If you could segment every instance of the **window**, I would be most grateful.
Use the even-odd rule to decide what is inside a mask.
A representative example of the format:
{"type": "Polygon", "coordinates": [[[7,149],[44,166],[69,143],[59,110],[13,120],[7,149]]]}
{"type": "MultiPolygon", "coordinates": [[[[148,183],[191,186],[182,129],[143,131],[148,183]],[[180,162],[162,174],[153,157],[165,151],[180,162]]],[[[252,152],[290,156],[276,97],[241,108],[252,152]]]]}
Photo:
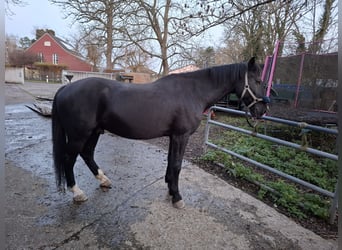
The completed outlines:
{"type": "Polygon", "coordinates": [[[38,60],[40,63],[44,62],[44,56],[42,52],[39,52],[38,55],[38,60]]]}
{"type": "Polygon", "coordinates": [[[48,47],[51,46],[51,42],[49,41],[44,41],[44,46],[48,47]]]}
{"type": "Polygon", "coordinates": [[[53,54],[52,57],[52,63],[56,65],[58,64],[58,55],[57,54],[53,54]]]}

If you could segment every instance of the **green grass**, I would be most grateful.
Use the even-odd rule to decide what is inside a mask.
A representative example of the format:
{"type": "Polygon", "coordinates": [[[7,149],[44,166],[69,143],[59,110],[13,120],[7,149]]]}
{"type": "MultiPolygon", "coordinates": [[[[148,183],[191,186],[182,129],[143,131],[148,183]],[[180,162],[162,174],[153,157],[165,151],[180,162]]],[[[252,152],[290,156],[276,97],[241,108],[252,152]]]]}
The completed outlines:
{"type": "MultiPolygon", "coordinates": [[[[279,145],[254,137],[228,130],[218,132],[210,133],[211,142],[274,168],[301,179],[327,190],[334,192],[337,179],[338,170],[336,161],[315,156],[305,152],[279,145]]],[[[262,199],[266,197],[270,198],[276,205],[284,208],[290,213],[300,218],[305,218],[312,215],[322,218],[327,219],[329,215],[330,199],[304,189],[295,184],[276,176],[269,178],[269,174],[263,175],[264,171],[255,171],[254,168],[242,161],[240,161],[229,155],[217,150],[209,150],[202,158],[203,161],[212,162],[218,162],[224,165],[230,173],[236,177],[259,183],[270,188],[270,189],[260,188],[258,197],[262,199]],[[275,192],[269,192],[271,188],[275,192]]],[[[310,131],[307,135],[307,142],[309,147],[319,146],[321,150],[328,152],[334,153],[335,148],[336,138],[322,134],[318,134],[310,131]]],[[[301,140],[300,129],[282,126],[268,125],[266,129],[267,134],[279,138],[288,138],[292,141],[300,144],[301,140]]],[[[247,128],[245,118],[231,118],[224,117],[223,122],[247,128]]],[[[258,132],[265,131],[262,127],[258,132]]]]}

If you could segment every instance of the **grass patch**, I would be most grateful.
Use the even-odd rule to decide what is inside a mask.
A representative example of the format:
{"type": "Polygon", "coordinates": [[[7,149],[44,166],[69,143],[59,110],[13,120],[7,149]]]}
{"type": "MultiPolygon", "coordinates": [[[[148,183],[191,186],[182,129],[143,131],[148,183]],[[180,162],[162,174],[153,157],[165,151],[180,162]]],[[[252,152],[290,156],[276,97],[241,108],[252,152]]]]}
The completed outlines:
{"type": "MultiPolygon", "coordinates": [[[[271,142],[254,137],[248,136],[234,131],[218,130],[214,133],[210,132],[211,141],[216,144],[259,162],[270,166],[283,172],[301,179],[334,193],[337,181],[338,169],[337,162],[326,158],[318,157],[308,153],[287,147],[275,144],[271,142]]],[[[286,180],[281,179],[277,176],[256,169],[248,164],[218,150],[210,150],[200,159],[209,162],[220,162],[234,177],[244,179],[256,183],[261,184],[258,194],[259,199],[269,198],[277,206],[281,206],[293,215],[299,218],[306,218],[313,215],[325,219],[328,219],[331,199],[307,190],[286,180]]],[[[265,124],[266,128],[259,128],[258,133],[261,130],[271,136],[291,141],[300,144],[301,140],[301,129],[280,125],[271,127],[265,124]]],[[[319,145],[319,149],[327,152],[334,153],[336,144],[336,137],[320,133],[306,131],[305,139],[308,146],[313,147],[319,145]]],[[[232,117],[223,117],[223,122],[246,128],[246,121],[242,118],[232,117]]]]}

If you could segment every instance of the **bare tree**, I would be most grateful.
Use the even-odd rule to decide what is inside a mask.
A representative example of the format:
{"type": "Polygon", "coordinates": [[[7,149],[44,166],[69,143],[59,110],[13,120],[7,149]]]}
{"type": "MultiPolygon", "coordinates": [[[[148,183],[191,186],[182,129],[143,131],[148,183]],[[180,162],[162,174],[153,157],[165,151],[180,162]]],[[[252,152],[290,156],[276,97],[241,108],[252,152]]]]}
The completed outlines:
{"type": "Polygon", "coordinates": [[[168,74],[169,67],[176,63],[181,53],[186,54],[193,46],[189,44],[190,39],[199,35],[211,27],[216,26],[232,18],[240,15],[248,10],[250,10],[274,1],[270,0],[258,1],[246,1],[246,5],[236,5],[236,1],[225,1],[221,0],[217,1],[206,0],[193,2],[183,0],[173,1],[169,0],[163,1],[153,0],[149,1],[137,0],[133,0],[128,3],[122,15],[125,20],[125,27],[122,29],[129,41],[139,46],[141,50],[153,57],[161,59],[161,66],[160,70],[163,75],[168,74]],[[148,42],[150,47],[143,47],[140,45],[141,41],[148,42]]]}
{"type": "Polygon", "coordinates": [[[184,1],[184,13],[183,17],[180,21],[180,27],[187,32],[190,36],[196,36],[204,32],[208,29],[214,27],[218,25],[223,24],[230,20],[234,20],[238,17],[245,13],[249,12],[252,10],[276,1],[274,0],[256,0],[246,1],[232,0],[228,1],[220,0],[204,0],[200,1],[184,1]]]}
{"type": "Polygon", "coordinates": [[[134,72],[139,72],[144,69],[149,68],[150,58],[150,56],[146,53],[140,49],[140,47],[132,45],[124,48],[124,53],[123,55],[116,58],[115,63],[121,67],[127,69],[128,69],[134,72]]]}
{"type": "Polygon", "coordinates": [[[125,1],[121,0],[57,0],[51,0],[49,1],[61,7],[64,11],[66,16],[70,16],[83,27],[84,33],[87,35],[91,34],[92,36],[96,37],[96,42],[99,47],[103,45],[106,59],[106,69],[113,69],[113,52],[115,48],[119,48],[123,46],[122,41],[115,40],[115,36],[119,33],[119,28],[116,22],[116,18],[119,14],[121,6],[125,1]]]}
{"type": "MultiPolygon", "coordinates": [[[[233,36],[238,35],[240,42],[244,45],[240,55],[242,60],[245,60],[252,56],[256,56],[260,59],[264,59],[266,55],[272,54],[274,46],[277,40],[281,40],[283,41],[290,35],[293,30],[295,25],[305,12],[306,10],[306,4],[302,1],[276,1],[268,4],[259,6],[243,13],[234,19],[225,23],[226,31],[226,40],[229,45],[230,41],[237,43],[233,36]]],[[[254,2],[256,1],[239,0],[239,5],[243,5],[247,2],[254,2]]],[[[280,55],[282,52],[282,48],[280,48],[280,55]]]]}
{"type": "Polygon", "coordinates": [[[215,63],[218,64],[223,64],[234,63],[244,61],[245,55],[244,57],[245,45],[244,40],[242,35],[237,33],[236,34],[236,35],[224,40],[224,46],[221,47],[217,49],[217,52],[215,58],[215,63]]]}
{"type": "Polygon", "coordinates": [[[182,10],[180,5],[170,0],[162,1],[155,0],[151,1],[135,0],[127,4],[121,16],[123,25],[122,30],[123,36],[128,44],[132,44],[151,57],[157,58],[161,61],[160,72],[164,75],[168,74],[171,58],[178,54],[179,54],[179,49],[185,41],[181,34],[177,32],[177,27],[174,21],[178,18],[179,14],[182,10]]]}
{"type": "Polygon", "coordinates": [[[182,55],[185,60],[186,58],[187,63],[186,64],[192,63],[196,65],[197,67],[201,68],[205,68],[210,67],[215,65],[215,59],[216,53],[214,48],[210,46],[208,47],[194,47],[193,49],[189,50],[182,55]]]}
{"type": "MultiPolygon", "coordinates": [[[[242,60],[246,60],[249,56],[256,56],[262,59],[267,55],[272,54],[276,40],[298,42],[294,51],[291,47],[292,53],[308,51],[316,52],[322,49],[322,43],[333,23],[333,16],[335,5],[334,0],[316,1],[307,1],[295,0],[293,1],[278,1],[263,5],[243,13],[234,19],[225,23],[226,31],[226,41],[236,42],[235,35],[241,36],[238,40],[244,44],[241,53],[242,60]],[[318,23],[315,16],[318,9],[322,9],[321,15],[318,23]],[[313,41],[309,47],[304,46],[307,40],[313,41]],[[309,32],[313,29],[313,32],[309,32]]],[[[240,6],[254,1],[239,0],[240,6]]],[[[281,45],[279,54],[287,53],[281,45]]]]}
{"type": "Polygon", "coordinates": [[[12,13],[11,7],[16,6],[25,6],[27,3],[25,1],[21,0],[5,0],[5,15],[10,16],[14,15],[13,11],[12,13]]]}
{"type": "Polygon", "coordinates": [[[26,52],[26,53],[22,50],[14,50],[8,54],[8,61],[11,66],[22,67],[28,65],[33,65],[33,63],[37,61],[37,56],[34,54],[30,54],[26,52]]]}
{"type": "MultiPolygon", "coordinates": [[[[320,16],[318,25],[317,29],[315,29],[316,25],[313,25],[313,35],[311,43],[308,49],[311,53],[317,53],[322,49],[323,41],[326,36],[333,21],[333,14],[334,8],[337,8],[337,6],[333,4],[337,2],[333,0],[325,0],[323,6],[322,5],[323,9],[321,16],[320,16]]],[[[316,6],[314,6],[313,12],[316,12],[316,6]]],[[[315,23],[315,17],[312,22],[315,23]]]]}
{"type": "Polygon", "coordinates": [[[99,0],[49,0],[63,8],[67,16],[73,16],[74,20],[82,24],[86,28],[88,33],[95,33],[99,39],[101,38],[106,49],[106,60],[107,68],[112,68],[115,58],[124,56],[124,48],[134,45],[150,57],[160,60],[160,71],[164,75],[168,73],[170,67],[175,62],[177,57],[182,52],[182,47],[186,46],[190,38],[199,35],[209,28],[220,24],[249,10],[274,1],[275,0],[260,0],[244,6],[237,10],[235,1],[214,0],[203,0],[201,3],[191,7],[188,0],[167,0],[163,1],[153,0],[146,1],[140,0],[123,1],[99,0]]]}
{"type": "Polygon", "coordinates": [[[89,33],[80,26],[77,30],[78,31],[74,33],[67,39],[65,39],[66,43],[71,47],[73,51],[85,58],[87,58],[89,62],[93,65],[93,70],[97,72],[103,63],[105,48],[102,41],[96,36],[96,33],[89,33]]]}

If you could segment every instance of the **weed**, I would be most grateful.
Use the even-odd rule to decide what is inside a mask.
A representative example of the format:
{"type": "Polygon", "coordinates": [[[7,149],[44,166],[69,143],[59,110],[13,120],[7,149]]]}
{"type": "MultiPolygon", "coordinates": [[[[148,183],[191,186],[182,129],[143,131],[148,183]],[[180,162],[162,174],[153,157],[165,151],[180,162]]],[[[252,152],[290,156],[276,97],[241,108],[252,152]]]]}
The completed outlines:
{"type": "MultiPolygon", "coordinates": [[[[245,135],[232,131],[227,131],[220,133],[220,137],[213,141],[215,144],[228,149],[291,175],[309,182],[329,191],[334,192],[337,179],[338,166],[335,161],[319,157],[291,148],[279,145],[257,138],[245,135]]],[[[208,151],[202,158],[202,160],[213,162],[219,162],[225,165],[236,178],[242,178],[253,182],[257,182],[272,188],[276,193],[271,193],[262,187],[259,191],[257,196],[261,199],[268,195],[273,199],[274,203],[284,208],[290,213],[300,218],[305,218],[312,214],[321,218],[327,218],[330,204],[330,200],[319,195],[302,192],[298,187],[282,180],[266,180],[265,176],[256,172],[251,168],[243,164],[231,156],[220,151],[208,151]]],[[[300,129],[296,128],[286,128],[282,125],[277,127],[272,127],[271,134],[281,134],[281,137],[300,143],[300,129]]],[[[323,137],[330,139],[330,143],[325,141],[321,145],[321,150],[328,152],[334,151],[336,142],[334,137],[328,136],[323,137]]],[[[223,121],[238,126],[243,126],[247,123],[243,119],[234,117],[235,118],[223,118],[223,121]]],[[[316,132],[310,135],[310,143],[317,144],[317,138],[321,140],[316,132]]]]}

